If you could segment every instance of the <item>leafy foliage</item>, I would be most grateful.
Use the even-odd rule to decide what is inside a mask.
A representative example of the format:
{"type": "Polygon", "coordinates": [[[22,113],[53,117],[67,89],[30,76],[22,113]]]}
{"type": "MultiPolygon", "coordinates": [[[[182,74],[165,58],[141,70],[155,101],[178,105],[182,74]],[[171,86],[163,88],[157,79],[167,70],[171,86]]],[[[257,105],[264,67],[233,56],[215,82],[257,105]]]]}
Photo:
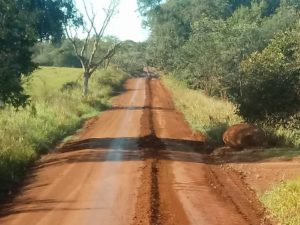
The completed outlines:
{"type": "Polygon", "coordinates": [[[277,35],[265,49],[261,53],[257,52],[253,53],[250,57],[241,63],[241,69],[243,77],[242,95],[236,100],[239,104],[239,110],[240,114],[247,118],[254,120],[267,118],[269,116],[277,118],[284,118],[294,114],[300,110],[300,72],[298,56],[299,50],[299,37],[293,32],[288,32],[277,35]]]}
{"type": "Polygon", "coordinates": [[[26,25],[23,21],[28,21],[27,14],[26,12],[20,12],[18,7],[14,1],[6,0],[2,0],[0,3],[0,15],[1,19],[0,28],[0,102],[15,105],[13,106],[23,105],[28,97],[27,95],[23,94],[23,89],[21,80],[22,74],[25,76],[30,74],[34,70],[35,66],[31,61],[31,53],[29,48],[32,47],[35,41],[35,30],[31,27],[26,25]]]}
{"type": "MultiPolygon", "coordinates": [[[[31,21],[30,25],[33,26],[37,36],[40,40],[45,39],[49,40],[50,39],[56,42],[59,41],[64,34],[63,24],[69,21],[77,24],[81,24],[81,18],[78,16],[72,0],[14,0],[11,2],[15,2],[19,10],[26,12],[29,18],[34,16],[34,20],[31,21]]],[[[24,22],[28,20],[22,21],[24,22]]]]}
{"type": "MultiPolygon", "coordinates": [[[[154,66],[158,66],[170,72],[180,80],[184,80],[190,88],[202,90],[208,95],[230,99],[239,106],[239,113],[247,120],[263,119],[268,116],[281,118],[295,113],[299,110],[296,106],[298,102],[296,95],[298,57],[286,58],[282,62],[273,58],[279,54],[285,55],[284,49],[290,47],[280,46],[274,47],[278,34],[288,32],[296,27],[299,17],[299,0],[233,0],[221,1],[217,0],[209,1],[203,0],[199,1],[193,0],[182,1],[178,0],[168,0],[148,9],[146,15],[146,21],[152,31],[149,40],[149,49],[147,53],[150,57],[154,66]],[[257,64],[263,64],[270,61],[276,64],[280,68],[270,67],[258,67],[257,64]],[[263,95],[265,103],[258,106],[253,106],[263,95]],[[245,66],[248,59],[253,63],[251,69],[249,61],[247,71],[245,66]],[[279,83],[285,83],[285,87],[279,87],[279,83]],[[279,91],[281,97],[274,95],[279,91]],[[256,84],[256,88],[252,88],[256,84]]],[[[296,43],[297,35],[292,35],[289,40],[282,40],[296,43]]]]}
{"type": "Polygon", "coordinates": [[[29,96],[25,94],[22,85],[22,76],[27,76],[36,68],[35,64],[31,62],[32,48],[38,39],[48,39],[57,40],[63,35],[62,24],[63,21],[70,19],[75,21],[75,18],[72,1],[68,0],[0,0],[0,86],[0,100],[1,104],[10,104],[16,107],[25,105],[29,96]]]}

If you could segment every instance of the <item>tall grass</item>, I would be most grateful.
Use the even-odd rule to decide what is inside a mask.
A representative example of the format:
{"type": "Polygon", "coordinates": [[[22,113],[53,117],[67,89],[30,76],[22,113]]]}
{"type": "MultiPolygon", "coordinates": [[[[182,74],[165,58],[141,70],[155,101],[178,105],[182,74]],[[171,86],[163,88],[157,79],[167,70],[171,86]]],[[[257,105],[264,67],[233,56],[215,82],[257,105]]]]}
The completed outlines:
{"type": "Polygon", "coordinates": [[[90,94],[87,98],[83,98],[81,94],[81,70],[68,68],[42,68],[34,73],[31,79],[26,85],[26,90],[31,96],[31,104],[24,109],[16,110],[8,107],[0,111],[0,199],[9,190],[12,185],[17,184],[21,181],[27,169],[31,162],[38,158],[39,155],[50,150],[56,142],[60,140],[78,128],[86,118],[95,115],[109,105],[109,98],[121,87],[122,83],[126,77],[124,73],[112,68],[105,70],[98,71],[91,79],[90,84],[90,94]],[[69,89],[61,89],[66,82],[74,83],[79,82],[78,84],[69,89]]]}
{"type": "Polygon", "coordinates": [[[184,83],[177,80],[173,77],[169,75],[162,76],[162,80],[165,85],[171,93],[176,106],[184,115],[186,119],[192,128],[197,131],[202,133],[215,142],[219,144],[222,143],[222,135],[224,131],[228,126],[241,122],[243,120],[236,113],[236,109],[234,105],[227,101],[207,96],[200,91],[192,90],[187,87],[184,83]]]}
{"type": "Polygon", "coordinates": [[[300,225],[300,200],[299,202],[300,196],[300,177],[298,179],[282,183],[276,186],[271,190],[262,195],[261,199],[264,204],[271,212],[274,217],[279,220],[280,224],[285,225],[300,225]]]}

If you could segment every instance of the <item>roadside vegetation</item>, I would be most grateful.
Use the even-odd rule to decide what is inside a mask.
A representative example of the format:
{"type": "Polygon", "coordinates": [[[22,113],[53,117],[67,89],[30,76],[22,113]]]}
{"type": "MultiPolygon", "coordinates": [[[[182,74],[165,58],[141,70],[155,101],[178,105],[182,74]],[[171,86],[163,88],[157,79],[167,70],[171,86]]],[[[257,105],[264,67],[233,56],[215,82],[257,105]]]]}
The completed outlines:
{"type": "MultiPolygon", "coordinates": [[[[208,96],[202,91],[195,90],[188,88],[188,85],[183,81],[178,80],[171,75],[165,75],[161,77],[163,82],[172,94],[176,106],[183,114],[193,129],[206,135],[209,139],[217,144],[222,144],[222,134],[229,126],[240,123],[244,121],[242,117],[238,115],[236,106],[230,101],[216,97],[208,96]]],[[[296,115],[282,121],[278,121],[274,126],[272,121],[266,121],[257,123],[266,133],[269,145],[281,147],[288,146],[297,149],[300,147],[300,136],[299,121],[297,115],[296,115]]]]}
{"type": "Polygon", "coordinates": [[[190,125],[194,130],[204,134],[212,141],[218,144],[222,144],[222,133],[230,126],[242,122],[242,118],[236,114],[236,108],[231,102],[224,100],[207,96],[205,93],[200,91],[189,89],[185,83],[181,81],[176,80],[173,76],[169,75],[162,76],[162,80],[165,85],[171,93],[176,106],[184,115],[186,119],[190,125]]]}
{"type": "Polygon", "coordinates": [[[289,225],[296,225],[300,224],[300,213],[299,215],[300,207],[300,177],[298,179],[281,183],[273,188],[273,189],[267,192],[260,197],[265,206],[271,211],[273,216],[278,219],[280,224],[289,225]]]}
{"type": "Polygon", "coordinates": [[[82,73],[81,69],[46,67],[36,70],[36,71],[24,85],[26,92],[31,95],[31,104],[24,108],[17,109],[8,106],[0,110],[0,184],[0,198],[14,185],[19,184],[24,176],[29,165],[42,154],[47,152],[54,148],[55,144],[79,128],[84,120],[99,113],[100,111],[110,106],[109,98],[118,92],[126,78],[126,74],[112,67],[105,70],[98,70],[92,80],[90,87],[91,94],[83,99],[82,94],[82,84],[81,86],[82,73]]]}

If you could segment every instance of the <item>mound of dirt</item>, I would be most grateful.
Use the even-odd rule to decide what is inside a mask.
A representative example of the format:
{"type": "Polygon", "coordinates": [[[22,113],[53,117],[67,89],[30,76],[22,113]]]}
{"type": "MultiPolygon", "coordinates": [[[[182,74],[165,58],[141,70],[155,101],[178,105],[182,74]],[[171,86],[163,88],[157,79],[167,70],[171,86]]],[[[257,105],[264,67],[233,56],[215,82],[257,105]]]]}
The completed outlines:
{"type": "Polygon", "coordinates": [[[240,124],[234,125],[230,127],[224,132],[223,136],[223,140],[226,146],[228,146],[232,148],[241,149],[245,148],[258,147],[263,145],[265,141],[265,135],[263,131],[259,128],[256,126],[252,124],[242,123],[244,124],[240,124]]]}

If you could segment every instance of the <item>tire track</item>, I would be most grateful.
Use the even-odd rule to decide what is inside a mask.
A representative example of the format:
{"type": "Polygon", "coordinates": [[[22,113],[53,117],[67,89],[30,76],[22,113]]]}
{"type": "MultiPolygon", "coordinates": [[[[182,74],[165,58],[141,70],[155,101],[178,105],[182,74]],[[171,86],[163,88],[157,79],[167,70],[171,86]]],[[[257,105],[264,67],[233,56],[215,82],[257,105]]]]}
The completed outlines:
{"type": "Polygon", "coordinates": [[[153,108],[152,101],[152,92],[150,84],[151,80],[147,78],[145,88],[145,97],[146,95],[144,111],[141,120],[141,130],[143,133],[142,137],[139,140],[139,147],[144,153],[144,159],[147,163],[150,169],[144,171],[142,176],[148,177],[149,181],[150,189],[150,203],[149,216],[148,214],[150,225],[161,225],[160,216],[160,202],[159,185],[158,176],[159,170],[158,166],[159,158],[159,152],[165,148],[163,143],[155,134],[154,123],[153,119],[152,106],[153,108]]]}

